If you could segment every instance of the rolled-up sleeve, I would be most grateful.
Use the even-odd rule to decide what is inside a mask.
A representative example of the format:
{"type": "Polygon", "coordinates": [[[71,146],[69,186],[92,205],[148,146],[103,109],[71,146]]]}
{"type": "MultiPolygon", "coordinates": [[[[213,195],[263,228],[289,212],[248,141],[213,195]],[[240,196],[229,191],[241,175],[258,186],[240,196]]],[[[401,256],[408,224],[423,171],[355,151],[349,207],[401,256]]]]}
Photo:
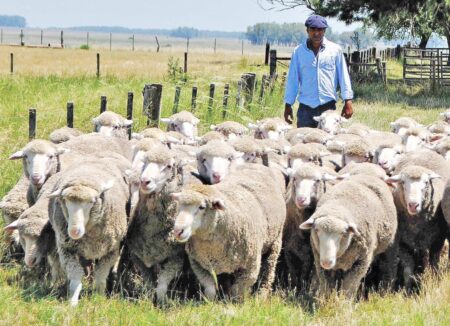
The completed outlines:
{"type": "Polygon", "coordinates": [[[338,54],[337,57],[337,62],[336,62],[338,78],[340,89],[340,94],[342,99],[345,100],[353,99],[353,92],[350,78],[345,58],[341,50],[338,54]]]}
{"type": "Polygon", "coordinates": [[[288,75],[287,79],[284,99],[285,103],[292,105],[295,103],[298,94],[299,86],[299,80],[298,61],[296,53],[296,51],[294,51],[292,55],[291,60],[289,67],[288,75]]]}

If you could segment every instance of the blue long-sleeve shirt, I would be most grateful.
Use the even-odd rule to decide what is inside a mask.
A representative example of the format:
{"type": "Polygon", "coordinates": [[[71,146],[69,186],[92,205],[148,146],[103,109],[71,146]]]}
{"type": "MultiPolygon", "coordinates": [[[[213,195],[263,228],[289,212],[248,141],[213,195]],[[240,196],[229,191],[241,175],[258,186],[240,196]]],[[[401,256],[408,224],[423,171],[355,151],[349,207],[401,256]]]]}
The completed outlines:
{"type": "Polygon", "coordinates": [[[284,99],[287,104],[294,105],[296,98],[301,103],[305,104],[313,108],[333,100],[337,102],[337,86],[339,83],[340,89],[340,95],[343,100],[352,99],[353,95],[350,78],[344,56],[340,46],[324,38],[320,49],[317,56],[307,46],[306,40],[295,48],[291,58],[284,99]]]}

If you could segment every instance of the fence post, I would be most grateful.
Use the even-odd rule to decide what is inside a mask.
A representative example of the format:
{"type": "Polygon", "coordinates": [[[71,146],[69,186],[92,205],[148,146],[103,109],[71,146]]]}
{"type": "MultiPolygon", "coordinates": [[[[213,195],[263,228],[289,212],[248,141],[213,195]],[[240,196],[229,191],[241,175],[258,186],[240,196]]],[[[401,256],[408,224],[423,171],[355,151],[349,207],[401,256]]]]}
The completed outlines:
{"type": "Polygon", "coordinates": [[[178,112],[179,101],[180,97],[181,89],[179,86],[176,86],[175,93],[174,103],[172,113],[174,114],[178,112]]]}
{"type": "Polygon", "coordinates": [[[436,60],[433,58],[431,58],[431,82],[432,90],[434,91],[436,88],[436,78],[435,74],[436,70],[436,60]]]}
{"type": "Polygon", "coordinates": [[[61,44],[61,48],[64,48],[64,39],[63,32],[61,29],[60,40],[61,44]]]}
{"type": "Polygon", "coordinates": [[[277,60],[277,51],[275,50],[270,50],[270,64],[269,62],[270,68],[270,77],[273,78],[276,72],[277,60]]]}
{"type": "Polygon", "coordinates": [[[239,80],[237,85],[236,102],[236,107],[239,107],[241,104],[241,98],[242,84],[242,80],[239,80]]]}
{"type": "Polygon", "coordinates": [[[192,95],[191,104],[191,108],[192,112],[195,112],[196,106],[197,91],[198,91],[197,87],[194,86],[192,89],[192,95]]]}
{"type": "Polygon", "coordinates": [[[87,44],[86,43],[88,49],[89,47],[89,32],[87,32],[87,34],[86,38],[87,44]]]}
{"type": "MultiPolygon", "coordinates": [[[[354,63],[360,63],[360,51],[354,51],[351,55],[351,62],[354,63]]],[[[359,71],[359,67],[358,65],[354,65],[352,70],[354,73],[358,73],[359,71]]]]}
{"type": "Polygon", "coordinates": [[[269,63],[269,57],[270,47],[270,43],[268,42],[266,42],[265,51],[265,56],[264,65],[266,65],[266,67],[269,63]]]}
{"type": "Polygon", "coordinates": [[[43,45],[43,30],[41,30],[40,35],[40,44],[43,45]]]}
{"type": "Polygon", "coordinates": [[[107,97],[103,95],[101,97],[100,110],[100,114],[106,111],[107,109],[107,97]]]}
{"type": "Polygon", "coordinates": [[[133,34],[131,38],[132,40],[132,51],[136,50],[135,49],[135,35],[133,34]]]}
{"type": "Polygon", "coordinates": [[[187,71],[188,57],[188,52],[184,52],[184,72],[186,75],[187,71]]]}
{"type": "Polygon", "coordinates": [[[97,70],[96,75],[98,79],[100,76],[100,55],[98,52],[96,56],[97,58],[97,70]]]}
{"type": "Polygon", "coordinates": [[[267,80],[267,75],[265,74],[263,74],[262,79],[261,85],[259,98],[259,102],[262,103],[264,97],[267,80]]]}
{"type": "Polygon", "coordinates": [[[29,140],[31,140],[35,138],[36,134],[36,109],[32,108],[31,108],[29,110],[29,140]]]}
{"type": "Polygon", "coordinates": [[[3,44],[3,29],[1,29],[0,32],[0,43],[3,44]]]}
{"type": "Polygon", "coordinates": [[[398,44],[395,49],[395,56],[397,60],[399,60],[401,55],[401,46],[398,44]]]}
{"type": "Polygon", "coordinates": [[[109,43],[110,47],[110,51],[112,51],[112,32],[110,32],[110,42],[109,43]]]}
{"type": "Polygon", "coordinates": [[[74,112],[74,107],[73,102],[68,102],[67,105],[67,127],[72,128],[73,128],[74,112]]]}
{"type": "Polygon", "coordinates": [[[210,85],[209,97],[208,108],[208,114],[210,115],[212,112],[214,100],[215,86],[215,85],[216,84],[212,83],[210,85]]]}
{"type": "Polygon", "coordinates": [[[158,54],[160,47],[160,45],[157,37],[155,34],[156,44],[157,42],[157,47],[156,51],[158,54]]]}
{"type": "Polygon", "coordinates": [[[255,87],[256,78],[256,74],[252,73],[246,73],[241,76],[242,84],[242,88],[244,92],[245,96],[245,104],[250,104],[252,101],[254,93],[255,87]]]}
{"type": "Polygon", "coordinates": [[[145,84],[143,92],[143,114],[148,116],[147,125],[151,127],[159,127],[160,113],[161,109],[162,89],[162,84],[145,84]]]}
{"type": "Polygon", "coordinates": [[[244,40],[242,40],[241,53],[242,57],[244,54],[244,40]]]}
{"type": "Polygon", "coordinates": [[[10,73],[13,74],[14,72],[14,55],[11,51],[10,56],[10,73]]]}
{"type": "Polygon", "coordinates": [[[216,49],[217,41],[215,37],[214,42],[214,54],[216,54],[216,49]]]}
{"type": "Polygon", "coordinates": [[[227,115],[228,107],[229,89],[229,85],[227,82],[224,87],[223,107],[223,109],[222,115],[223,119],[225,119],[227,115]]]}
{"type": "MultiPolygon", "coordinates": [[[[133,118],[133,107],[134,93],[132,92],[128,92],[127,101],[127,113],[126,117],[128,120],[132,120],[133,118]]],[[[131,125],[127,127],[128,134],[128,138],[131,139],[132,129],[132,125],[131,125]]]]}
{"type": "Polygon", "coordinates": [[[24,46],[24,41],[23,40],[24,36],[23,29],[21,29],[20,36],[20,45],[23,46],[24,46]]]}

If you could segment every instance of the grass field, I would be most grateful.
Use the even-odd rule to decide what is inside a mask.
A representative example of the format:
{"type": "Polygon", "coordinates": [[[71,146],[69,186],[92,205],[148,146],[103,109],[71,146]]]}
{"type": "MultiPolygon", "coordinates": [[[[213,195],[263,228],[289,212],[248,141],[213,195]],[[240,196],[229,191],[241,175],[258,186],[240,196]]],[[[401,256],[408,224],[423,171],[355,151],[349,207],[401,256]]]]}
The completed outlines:
{"type": "MultiPolygon", "coordinates": [[[[172,113],[175,86],[182,86],[179,110],[190,107],[192,85],[199,88],[198,103],[195,113],[202,120],[201,131],[207,130],[210,123],[221,122],[223,90],[224,83],[230,83],[229,119],[246,122],[267,116],[282,115],[282,91],[279,78],[272,94],[260,101],[256,98],[249,108],[236,107],[235,102],[237,80],[243,72],[256,72],[259,81],[263,73],[267,73],[268,68],[260,65],[263,61],[263,55],[248,56],[226,53],[192,55],[186,83],[178,76],[170,77],[167,73],[169,57],[179,58],[181,63],[182,54],[117,51],[102,53],[102,78],[95,78],[95,52],[78,50],[14,49],[17,65],[16,73],[10,77],[7,60],[0,61],[0,173],[2,177],[0,184],[0,198],[14,185],[21,173],[21,163],[7,160],[10,154],[19,149],[28,141],[28,108],[37,108],[37,137],[46,138],[50,131],[65,124],[67,101],[73,101],[75,106],[75,127],[85,131],[92,130],[91,119],[99,113],[100,95],[107,95],[109,110],[124,114],[126,110],[127,91],[135,94],[135,131],[144,128],[147,119],[142,116],[142,90],[145,83],[163,83],[162,117],[172,113]],[[216,83],[216,93],[212,113],[208,114],[209,84],[216,83]]],[[[373,324],[440,325],[450,324],[450,267],[444,265],[439,276],[425,275],[423,289],[419,294],[408,296],[402,293],[372,294],[366,301],[350,302],[342,298],[336,298],[324,303],[316,302],[279,291],[267,299],[251,298],[240,304],[225,302],[173,302],[165,309],[156,308],[146,299],[128,300],[118,297],[108,299],[96,296],[84,295],[78,308],[70,309],[67,303],[48,293],[40,283],[24,289],[15,279],[20,267],[15,263],[3,263],[0,267],[0,324],[111,324],[116,325],[149,324],[265,324],[373,324]]],[[[388,129],[388,123],[401,116],[410,116],[425,124],[438,119],[439,112],[450,107],[450,88],[431,92],[427,86],[408,87],[401,82],[401,65],[396,62],[388,62],[389,83],[386,88],[379,84],[355,85],[354,116],[352,120],[365,123],[377,129],[388,129]]],[[[0,57],[7,58],[12,49],[1,46],[0,57]]],[[[6,250],[3,244],[0,254],[4,257],[6,250]]]]}

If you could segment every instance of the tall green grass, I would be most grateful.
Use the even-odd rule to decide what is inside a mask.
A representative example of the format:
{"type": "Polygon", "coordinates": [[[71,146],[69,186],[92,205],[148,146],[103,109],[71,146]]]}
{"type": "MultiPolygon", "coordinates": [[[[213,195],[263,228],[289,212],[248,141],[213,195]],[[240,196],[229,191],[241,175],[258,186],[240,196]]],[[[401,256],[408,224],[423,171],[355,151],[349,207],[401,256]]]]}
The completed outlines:
{"type": "MultiPolygon", "coordinates": [[[[164,309],[157,308],[146,299],[127,300],[118,296],[107,298],[83,294],[79,308],[70,309],[66,302],[49,293],[41,283],[25,288],[21,286],[16,277],[20,268],[17,263],[0,264],[0,324],[52,324],[56,325],[101,324],[125,325],[144,324],[211,324],[242,325],[277,324],[375,324],[438,325],[450,324],[450,274],[447,266],[438,277],[427,273],[421,294],[408,296],[402,293],[383,295],[373,294],[366,300],[352,303],[340,297],[325,303],[312,302],[289,292],[278,291],[268,299],[250,298],[243,303],[217,302],[173,301],[164,309]]],[[[108,75],[99,79],[88,75],[64,76],[49,75],[44,77],[27,75],[0,76],[0,176],[0,198],[14,185],[21,173],[21,163],[6,158],[28,142],[28,108],[37,108],[37,138],[46,138],[53,129],[64,126],[66,122],[66,103],[71,100],[75,106],[75,127],[87,132],[92,130],[91,119],[99,114],[100,96],[105,94],[108,99],[108,109],[122,114],[126,112],[127,93],[131,91],[135,93],[134,110],[134,130],[142,130],[146,125],[146,118],[142,114],[142,89],[146,83],[163,82],[162,118],[172,114],[175,86],[182,86],[179,110],[190,108],[192,87],[197,86],[199,90],[195,115],[201,119],[201,132],[207,131],[210,124],[222,121],[224,83],[230,83],[228,119],[245,123],[269,116],[283,116],[283,91],[280,77],[276,82],[272,91],[268,90],[266,97],[259,99],[259,88],[251,105],[243,107],[236,106],[237,72],[257,72],[259,82],[267,68],[253,65],[245,57],[228,70],[234,72],[224,76],[210,76],[207,70],[188,77],[186,81],[167,78],[155,81],[151,78],[108,75]],[[212,110],[208,110],[209,96],[209,85],[212,81],[217,85],[212,110]]],[[[401,116],[410,116],[425,124],[438,119],[438,113],[450,106],[450,89],[443,89],[433,92],[426,85],[410,87],[391,77],[386,87],[380,84],[355,85],[354,116],[353,121],[362,122],[374,128],[387,130],[390,122],[401,116]]],[[[388,70],[398,73],[399,63],[388,63],[388,70]]],[[[5,245],[1,245],[0,254],[5,253],[5,245]]]]}

